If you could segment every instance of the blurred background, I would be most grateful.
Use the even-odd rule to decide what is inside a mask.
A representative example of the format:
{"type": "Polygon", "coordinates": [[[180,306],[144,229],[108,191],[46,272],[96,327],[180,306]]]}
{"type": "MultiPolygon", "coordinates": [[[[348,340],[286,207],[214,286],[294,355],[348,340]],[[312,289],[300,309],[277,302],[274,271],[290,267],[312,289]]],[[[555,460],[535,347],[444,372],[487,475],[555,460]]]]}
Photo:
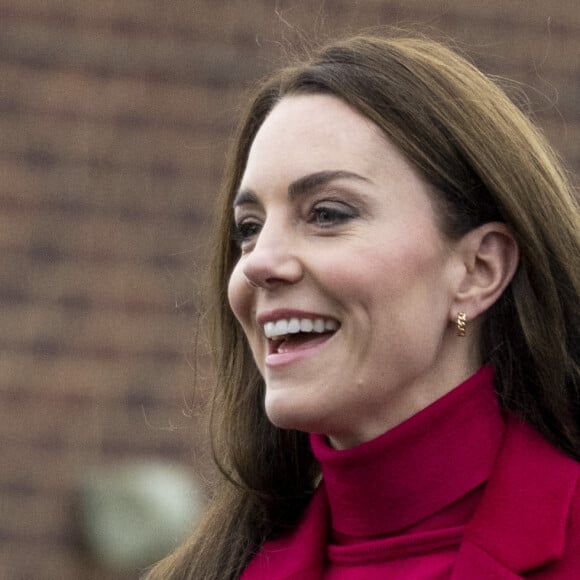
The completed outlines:
{"type": "Polygon", "coordinates": [[[214,197],[219,186],[226,151],[247,90],[288,52],[306,41],[380,24],[420,25],[454,37],[484,71],[516,80],[530,97],[526,105],[573,173],[580,170],[580,3],[576,0],[229,0],[0,0],[0,577],[4,580],[137,579],[140,568],[169,548],[194,518],[211,473],[202,405],[209,385],[205,356],[196,357],[196,333],[200,311],[199,284],[203,278],[214,197]]]}

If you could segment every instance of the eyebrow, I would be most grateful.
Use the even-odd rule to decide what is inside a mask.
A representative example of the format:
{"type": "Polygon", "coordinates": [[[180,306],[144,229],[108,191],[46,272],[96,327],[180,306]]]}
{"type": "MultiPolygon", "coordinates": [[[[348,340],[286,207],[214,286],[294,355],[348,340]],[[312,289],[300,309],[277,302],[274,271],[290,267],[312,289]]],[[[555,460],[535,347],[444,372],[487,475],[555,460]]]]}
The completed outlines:
{"type": "MultiPolygon", "coordinates": [[[[288,188],[288,197],[292,199],[310,194],[314,190],[333,181],[341,179],[348,179],[366,182],[371,182],[368,178],[353,172],[341,170],[330,170],[313,173],[300,178],[291,183],[288,188]]],[[[241,205],[257,205],[260,203],[257,195],[252,189],[241,189],[236,195],[233,202],[233,208],[237,207],[241,205]]]]}

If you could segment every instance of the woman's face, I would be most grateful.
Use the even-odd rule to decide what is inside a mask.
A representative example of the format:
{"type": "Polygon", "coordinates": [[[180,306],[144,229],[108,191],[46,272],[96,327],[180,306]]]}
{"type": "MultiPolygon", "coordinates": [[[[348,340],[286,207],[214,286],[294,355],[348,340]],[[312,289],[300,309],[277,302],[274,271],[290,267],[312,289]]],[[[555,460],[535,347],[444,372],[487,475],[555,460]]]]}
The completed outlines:
{"type": "Polygon", "coordinates": [[[370,121],[335,97],[320,95],[286,97],[274,108],[255,137],[234,207],[241,256],[231,275],[228,292],[231,308],[242,326],[266,386],[265,407],[269,420],[280,427],[328,434],[336,448],[349,447],[379,435],[443,395],[475,370],[468,365],[463,347],[454,332],[452,304],[463,264],[452,243],[446,240],[439,229],[426,183],[370,121]]]}

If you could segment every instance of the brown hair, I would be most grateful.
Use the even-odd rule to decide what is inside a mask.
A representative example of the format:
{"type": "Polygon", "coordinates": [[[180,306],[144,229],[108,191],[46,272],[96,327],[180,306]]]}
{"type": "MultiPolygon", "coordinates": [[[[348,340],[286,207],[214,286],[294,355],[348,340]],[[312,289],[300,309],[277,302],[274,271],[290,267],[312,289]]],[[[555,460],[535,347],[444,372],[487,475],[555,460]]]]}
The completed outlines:
{"type": "Polygon", "coordinates": [[[216,383],[212,416],[214,452],[224,476],[207,512],[188,542],[151,571],[150,579],[236,579],[266,538],[272,537],[295,524],[314,489],[318,470],[304,433],[281,430],[270,424],[263,410],[263,384],[243,334],[227,303],[226,287],[239,251],[228,235],[233,221],[231,203],[242,177],[251,143],[267,115],[284,95],[319,93],[337,96],[375,123],[432,185],[443,231],[454,240],[484,222],[499,220],[510,226],[520,248],[521,260],[512,283],[488,313],[482,327],[481,356],[496,367],[495,386],[500,403],[530,423],[550,441],[573,457],[580,458],[580,393],[578,357],[580,262],[577,202],[554,154],[539,132],[494,82],[455,52],[438,43],[423,38],[358,36],[329,44],[304,61],[277,72],[260,87],[239,129],[221,202],[211,284],[213,345],[216,355],[216,383]]]}

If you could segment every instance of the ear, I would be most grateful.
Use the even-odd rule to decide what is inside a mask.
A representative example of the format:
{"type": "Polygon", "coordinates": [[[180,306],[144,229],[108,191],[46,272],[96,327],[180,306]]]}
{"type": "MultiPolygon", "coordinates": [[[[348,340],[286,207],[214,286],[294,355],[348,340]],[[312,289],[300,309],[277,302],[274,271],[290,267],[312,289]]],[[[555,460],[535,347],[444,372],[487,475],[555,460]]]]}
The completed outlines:
{"type": "Polygon", "coordinates": [[[455,321],[458,312],[465,312],[469,320],[473,320],[492,306],[504,291],[511,281],[516,271],[519,259],[519,249],[516,241],[511,231],[505,224],[498,222],[488,222],[469,232],[458,242],[458,250],[463,261],[463,274],[458,286],[450,315],[452,321],[455,321]]]}

